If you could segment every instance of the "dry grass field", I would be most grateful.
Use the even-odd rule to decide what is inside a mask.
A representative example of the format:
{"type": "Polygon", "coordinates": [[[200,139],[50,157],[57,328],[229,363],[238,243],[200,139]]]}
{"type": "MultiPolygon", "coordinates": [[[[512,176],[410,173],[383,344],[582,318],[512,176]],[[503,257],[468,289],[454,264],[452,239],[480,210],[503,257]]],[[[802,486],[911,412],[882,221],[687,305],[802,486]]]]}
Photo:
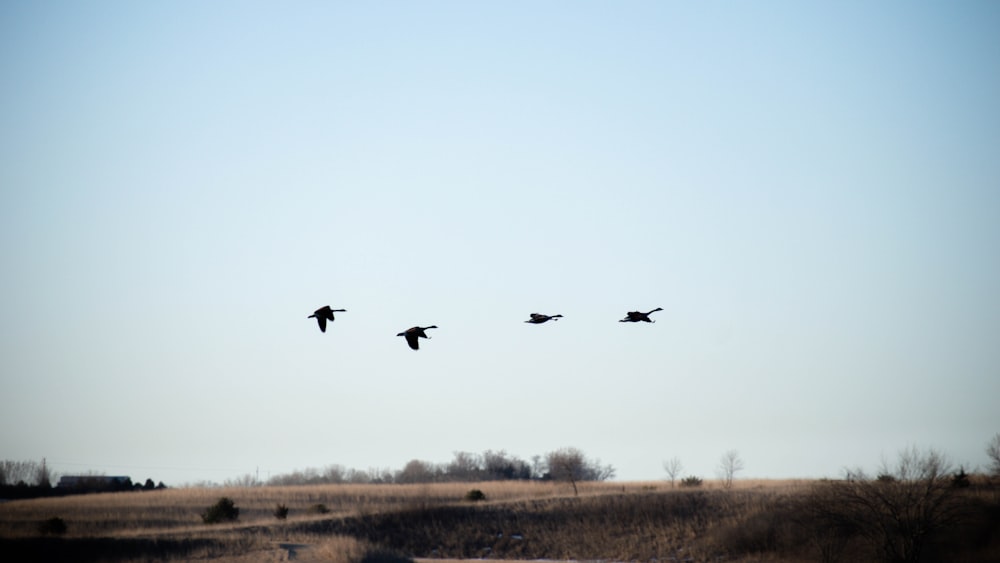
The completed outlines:
{"type": "MultiPolygon", "coordinates": [[[[823,505],[822,483],[799,481],[745,481],[727,490],[712,481],[693,489],[671,488],[669,483],[581,482],[578,497],[569,485],[549,482],[505,481],[401,485],[314,485],[281,487],[169,489],[153,491],[95,494],[0,503],[0,550],[5,561],[279,561],[388,562],[415,559],[530,559],[634,561],[846,561],[883,559],[872,539],[856,529],[839,533],[813,505],[823,505]],[[200,515],[223,496],[232,499],[239,510],[237,521],[205,525],[200,515]],[[40,524],[57,517],[67,525],[63,533],[46,532],[40,524]],[[464,498],[471,489],[481,489],[486,498],[475,503],[464,498]],[[285,520],[274,515],[278,504],[289,508],[285,520]]],[[[917,560],[935,560],[947,552],[947,561],[1000,561],[1000,503],[996,489],[985,482],[952,495],[961,502],[955,526],[943,528],[917,560]]]]}

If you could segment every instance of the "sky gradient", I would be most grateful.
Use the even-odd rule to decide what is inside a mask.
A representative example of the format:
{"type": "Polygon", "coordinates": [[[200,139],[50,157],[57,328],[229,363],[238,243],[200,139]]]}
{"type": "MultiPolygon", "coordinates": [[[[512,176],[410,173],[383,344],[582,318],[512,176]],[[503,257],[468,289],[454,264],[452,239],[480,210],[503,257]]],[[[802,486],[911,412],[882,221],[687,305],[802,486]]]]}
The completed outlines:
{"type": "Polygon", "coordinates": [[[175,484],[324,467],[401,468],[411,459],[447,463],[456,451],[502,450],[525,459],[570,445],[616,468],[618,480],[664,479],[663,460],[678,456],[687,474],[713,478],[721,454],[735,448],[745,460],[744,477],[832,477],[855,465],[870,469],[905,447],[935,448],[965,467],[985,466],[984,446],[1000,425],[1000,3],[940,2],[115,2],[0,3],[0,429],[0,459],[46,461],[59,474],[95,471],[175,484]],[[393,335],[413,325],[439,325],[417,353],[393,335]],[[308,314],[326,304],[346,309],[323,335],[308,314]],[[627,311],[656,308],[655,324],[617,323],[627,311]],[[523,323],[532,311],[566,317],[538,326],[523,323]]]}

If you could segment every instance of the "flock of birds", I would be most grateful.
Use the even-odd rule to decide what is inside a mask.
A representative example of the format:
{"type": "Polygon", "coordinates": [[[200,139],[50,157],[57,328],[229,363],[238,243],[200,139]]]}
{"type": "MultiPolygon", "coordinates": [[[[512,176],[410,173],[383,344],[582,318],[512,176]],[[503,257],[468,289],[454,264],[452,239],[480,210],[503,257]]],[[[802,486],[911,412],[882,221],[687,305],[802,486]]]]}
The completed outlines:
{"type": "MultiPolygon", "coordinates": [[[[419,350],[419,338],[431,339],[424,331],[439,328],[435,325],[424,327],[414,326],[396,335],[404,337],[410,348],[414,350],[419,350]]],[[[326,333],[327,322],[333,322],[335,319],[334,312],[346,312],[346,309],[333,309],[328,305],[322,307],[306,318],[316,318],[320,331],[326,333]]],[[[650,323],[655,322],[648,316],[655,312],[664,310],[658,307],[648,312],[630,311],[620,322],[646,322],[650,323]]],[[[560,314],[550,315],[531,313],[530,319],[523,322],[534,324],[542,324],[551,320],[556,321],[564,316],[560,314]]]]}

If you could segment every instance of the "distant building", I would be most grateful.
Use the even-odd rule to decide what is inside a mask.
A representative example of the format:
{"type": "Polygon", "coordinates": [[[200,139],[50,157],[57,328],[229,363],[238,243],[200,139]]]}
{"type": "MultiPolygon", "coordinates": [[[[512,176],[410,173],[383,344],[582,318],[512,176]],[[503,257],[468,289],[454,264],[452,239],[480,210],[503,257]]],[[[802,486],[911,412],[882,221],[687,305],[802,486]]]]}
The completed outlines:
{"type": "Polygon", "coordinates": [[[68,475],[61,477],[57,485],[58,488],[75,489],[114,490],[120,490],[132,488],[132,482],[130,476],[100,476],[92,475],[72,476],[68,475]]]}

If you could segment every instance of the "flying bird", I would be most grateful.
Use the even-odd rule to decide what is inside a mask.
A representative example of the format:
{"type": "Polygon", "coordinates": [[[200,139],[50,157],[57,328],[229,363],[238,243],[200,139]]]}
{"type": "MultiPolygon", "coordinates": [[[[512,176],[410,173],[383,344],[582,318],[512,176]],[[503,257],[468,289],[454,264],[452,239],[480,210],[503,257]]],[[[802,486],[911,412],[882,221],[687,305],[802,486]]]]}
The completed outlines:
{"type": "Polygon", "coordinates": [[[662,311],[663,309],[658,307],[646,313],[635,311],[628,312],[626,318],[620,320],[619,322],[656,322],[648,317],[653,313],[658,311],[662,311]]]}
{"type": "Polygon", "coordinates": [[[409,347],[414,350],[419,350],[419,343],[418,338],[430,338],[425,332],[425,330],[438,328],[437,326],[433,325],[426,327],[420,327],[418,326],[412,327],[403,332],[397,334],[397,336],[404,336],[409,347]]]}
{"type": "Polygon", "coordinates": [[[547,315],[535,313],[530,314],[530,319],[523,322],[534,324],[541,324],[546,322],[550,320],[557,320],[564,316],[560,314],[552,315],[547,315]]]}
{"type": "Polygon", "coordinates": [[[320,308],[307,318],[316,318],[321,332],[325,333],[326,329],[327,321],[333,322],[335,320],[333,312],[346,312],[346,309],[331,309],[331,307],[327,305],[320,308]]]}

